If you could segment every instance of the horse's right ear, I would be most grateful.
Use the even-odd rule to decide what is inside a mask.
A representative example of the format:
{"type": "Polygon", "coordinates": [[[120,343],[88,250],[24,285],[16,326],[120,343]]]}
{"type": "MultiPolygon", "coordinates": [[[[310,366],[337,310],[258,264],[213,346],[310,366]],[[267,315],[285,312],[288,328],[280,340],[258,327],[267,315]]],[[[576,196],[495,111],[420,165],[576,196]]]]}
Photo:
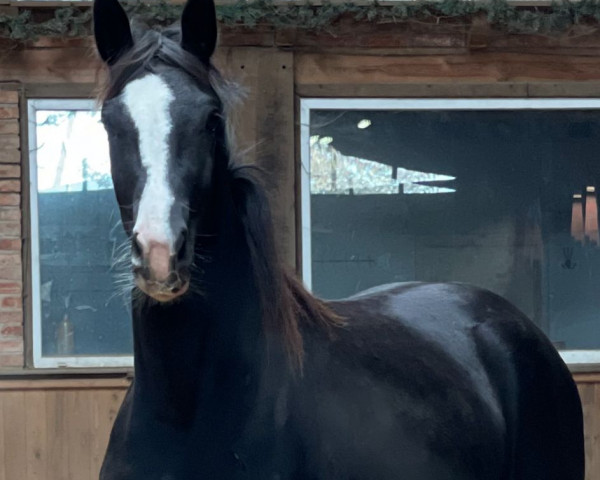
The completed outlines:
{"type": "Polygon", "coordinates": [[[113,64],[118,60],[121,55],[133,46],[133,40],[127,14],[117,0],[95,0],[93,10],[94,34],[98,51],[103,61],[109,65],[113,64]]]}

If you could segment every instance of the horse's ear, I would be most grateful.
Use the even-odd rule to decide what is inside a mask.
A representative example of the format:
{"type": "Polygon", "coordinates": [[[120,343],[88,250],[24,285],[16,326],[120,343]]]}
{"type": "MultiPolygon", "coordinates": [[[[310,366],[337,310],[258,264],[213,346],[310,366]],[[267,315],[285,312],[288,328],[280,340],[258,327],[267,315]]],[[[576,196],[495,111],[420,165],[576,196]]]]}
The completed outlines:
{"type": "Polygon", "coordinates": [[[98,51],[103,61],[110,65],[114,64],[118,60],[121,55],[133,46],[133,40],[127,14],[117,0],[95,0],[93,10],[93,18],[95,39],[98,51]]]}
{"type": "Polygon", "coordinates": [[[204,62],[208,62],[216,47],[217,37],[217,24],[214,0],[188,0],[183,11],[181,21],[181,47],[194,55],[204,62]]]}

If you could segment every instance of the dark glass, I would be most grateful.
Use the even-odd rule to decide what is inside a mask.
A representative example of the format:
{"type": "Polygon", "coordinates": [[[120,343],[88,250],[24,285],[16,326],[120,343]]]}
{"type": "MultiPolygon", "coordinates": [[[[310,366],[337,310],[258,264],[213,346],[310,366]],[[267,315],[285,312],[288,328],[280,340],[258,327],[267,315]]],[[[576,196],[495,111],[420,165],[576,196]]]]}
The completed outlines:
{"type": "Polygon", "coordinates": [[[592,111],[311,111],[311,175],[312,259],[313,292],[326,298],[345,297],[378,284],[409,281],[464,282],[487,288],[509,299],[545,331],[559,349],[594,349],[600,347],[600,253],[597,237],[598,213],[594,206],[595,191],[588,196],[588,229],[572,232],[574,194],[586,194],[586,187],[600,188],[600,112],[592,111]],[[372,125],[362,130],[356,127],[360,119],[369,119],[372,125]]]}
{"type": "Polygon", "coordinates": [[[119,277],[127,271],[127,265],[119,266],[118,260],[126,251],[126,237],[123,231],[111,181],[106,135],[99,121],[99,114],[85,111],[37,111],[37,136],[38,210],[40,267],[40,296],[42,320],[42,356],[103,356],[132,354],[132,338],[127,281],[124,285],[119,277]]]}

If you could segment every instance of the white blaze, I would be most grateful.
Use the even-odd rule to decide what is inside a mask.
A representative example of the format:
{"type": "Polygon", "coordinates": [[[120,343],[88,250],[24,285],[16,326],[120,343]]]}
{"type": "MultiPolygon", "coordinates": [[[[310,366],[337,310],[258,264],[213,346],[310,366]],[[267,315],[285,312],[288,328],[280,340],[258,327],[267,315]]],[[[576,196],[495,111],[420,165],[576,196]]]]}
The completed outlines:
{"type": "Polygon", "coordinates": [[[174,98],[173,94],[168,85],[157,75],[151,74],[133,81],[124,88],[124,103],[138,131],[141,162],[146,171],[146,182],[141,197],[134,231],[146,240],[167,245],[173,249],[173,236],[169,220],[174,198],[168,179],[169,137],[172,127],[170,105],[174,98]]]}

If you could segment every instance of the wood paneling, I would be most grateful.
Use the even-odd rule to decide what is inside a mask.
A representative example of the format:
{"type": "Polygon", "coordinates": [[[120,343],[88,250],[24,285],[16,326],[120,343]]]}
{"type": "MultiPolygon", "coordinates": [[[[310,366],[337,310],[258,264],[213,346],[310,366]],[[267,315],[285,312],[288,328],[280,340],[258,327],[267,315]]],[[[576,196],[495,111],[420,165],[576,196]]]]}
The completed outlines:
{"type": "Polygon", "coordinates": [[[216,63],[226,76],[239,84],[244,95],[242,100],[233,108],[232,129],[235,133],[235,142],[238,151],[242,152],[241,159],[246,163],[257,163],[266,173],[266,184],[271,201],[277,239],[282,251],[283,258],[290,267],[295,268],[295,244],[296,240],[295,219],[295,175],[294,158],[295,154],[294,137],[295,133],[294,120],[294,53],[270,49],[250,48],[223,48],[217,56],[216,63]]]}
{"type": "MultiPolygon", "coordinates": [[[[112,425],[125,393],[128,380],[54,380],[0,381],[0,480],[97,480],[99,471],[112,425]]],[[[597,480],[600,476],[600,380],[599,375],[576,375],[584,411],[587,473],[586,480],[597,480]]]]}
{"type": "Polygon", "coordinates": [[[123,379],[87,380],[54,380],[0,381],[0,480],[97,480],[112,424],[125,393],[128,382],[123,379]]]}
{"type": "Polygon", "coordinates": [[[600,81],[600,63],[595,57],[571,55],[565,56],[518,53],[473,53],[465,55],[380,56],[363,54],[358,50],[355,55],[313,54],[298,54],[295,59],[296,75],[296,82],[303,85],[326,84],[346,85],[411,83],[488,82],[567,81],[600,81]]]}
{"type": "Polygon", "coordinates": [[[577,381],[584,414],[585,446],[586,468],[586,480],[596,480],[600,478],[600,381],[597,374],[591,376],[581,375],[574,375],[577,381]]]}

